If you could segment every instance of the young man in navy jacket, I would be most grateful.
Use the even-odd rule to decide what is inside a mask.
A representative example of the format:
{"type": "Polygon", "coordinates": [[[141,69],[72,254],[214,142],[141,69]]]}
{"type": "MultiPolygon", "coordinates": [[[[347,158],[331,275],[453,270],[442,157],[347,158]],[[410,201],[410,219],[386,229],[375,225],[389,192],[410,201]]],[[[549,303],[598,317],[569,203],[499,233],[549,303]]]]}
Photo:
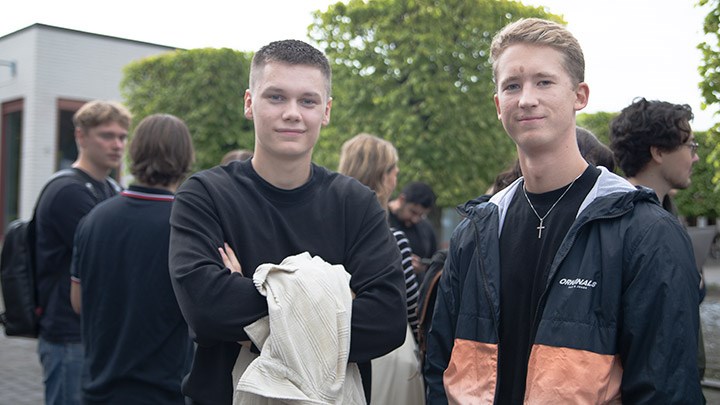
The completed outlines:
{"type": "Polygon", "coordinates": [[[696,365],[699,313],[698,276],[688,236],[674,217],[663,210],[651,190],[641,190],[602,167],[591,167],[580,154],[576,137],[575,113],[586,106],[590,92],[584,80],[584,58],[577,40],[560,24],[540,19],[523,19],[506,26],[492,41],[491,54],[497,93],[494,98],[499,119],[516,145],[523,176],[485,202],[470,202],[464,208],[466,217],[454,232],[439,289],[428,346],[426,369],[429,403],[626,403],[639,404],[702,403],[702,396],[696,365]]]}

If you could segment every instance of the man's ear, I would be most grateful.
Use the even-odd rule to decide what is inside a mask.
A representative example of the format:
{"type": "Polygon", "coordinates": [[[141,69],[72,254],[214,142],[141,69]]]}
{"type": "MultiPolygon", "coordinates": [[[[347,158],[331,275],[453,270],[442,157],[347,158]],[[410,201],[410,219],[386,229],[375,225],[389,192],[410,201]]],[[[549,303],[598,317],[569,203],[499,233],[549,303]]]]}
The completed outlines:
{"type": "Polygon", "coordinates": [[[656,146],[652,146],[651,145],[650,150],[651,157],[653,161],[659,164],[662,164],[664,154],[666,153],[656,146]]]}
{"type": "Polygon", "coordinates": [[[75,129],[74,137],[78,148],[82,148],[85,146],[85,142],[87,137],[87,133],[83,129],[79,127],[75,129]]]}
{"type": "Polygon", "coordinates": [[[589,86],[584,82],[580,82],[576,91],[576,99],[574,109],[575,107],[575,111],[579,111],[586,107],[588,103],[589,99],[589,86]]]}
{"type": "Polygon", "coordinates": [[[332,104],[333,99],[330,96],[326,104],[325,109],[324,115],[322,123],[323,126],[327,126],[330,122],[332,104]]]}
{"type": "Polygon", "coordinates": [[[244,115],[247,119],[252,121],[253,119],[252,108],[251,109],[252,103],[252,96],[249,89],[247,89],[244,95],[244,115]]]}

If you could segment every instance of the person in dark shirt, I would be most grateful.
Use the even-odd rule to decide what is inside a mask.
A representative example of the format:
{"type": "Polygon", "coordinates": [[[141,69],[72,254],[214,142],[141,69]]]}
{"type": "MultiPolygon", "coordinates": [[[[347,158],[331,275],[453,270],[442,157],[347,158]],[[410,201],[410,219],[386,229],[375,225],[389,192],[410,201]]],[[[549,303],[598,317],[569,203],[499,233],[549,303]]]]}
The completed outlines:
{"type": "Polygon", "coordinates": [[[73,117],[78,156],[71,169],[76,171],[75,175],[62,177],[50,183],[38,203],[36,218],[36,261],[38,304],[43,310],[40,320],[38,351],[43,369],[43,379],[45,387],[45,400],[47,404],[80,404],[80,376],[83,356],[81,343],[80,318],[72,309],[69,295],[70,289],[70,266],[75,232],[78,223],[96,204],[118,193],[122,189],[108,175],[120,166],[131,121],[131,115],[125,107],[114,102],[98,100],[83,105],[73,117]]]}
{"type": "Polygon", "coordinates": [[[82,387],[84,404],[131,404],[136,403],[185,404],[180,387],[182,379],[189,369],[192,352],[192,342],[171,286],[168,267],[168,258],[170,226],[169,221],[175,190],[190,170],[195,157],[189,130],[183,121],[171,115],[157,114],[144,118],[137,127],[130,146],[130,171],[134,177],[134,183],[118,196],[105,201],[94,208],[80,223],[76,233],[72,267],[71,301],[76,312],[82,313],[82,337],[84,356],[82,387]]]}
{"type": "Polygon", "coordinates": [[[417,181],[406,184],[397,197],[388,203],[390,225],[406,234],[413,252],[413,267],[416,273],[421,280],[433,255],[437,250],[437,237],[431,224],[426,218],[435,203],[436,197],[429,184],[417,181]]]}
{"type": "Polygon", "coordinates": [[[268,314],[267,299],[257,291],[252,279],[255,269],[263,263],[281,263],[286,257],[306,252],[333,264],[341,264],[351,276],[350,287],[355,296],[352,307],[349,361],[359,363],[366,398],[370,397],[370,360],[388,353],[404,342],[407,322],[404,279],[400,264],[400,254],[384,213],[373,192],[356,180],[312,164],[312,150],[318,139],[321,127],[329,123],[331,108],[331,72],[327,58],[318,50],[301,41],[286,40],[269,43],[255,54],[251,66],[249,89],[245,93],[244,115],[254,123],[255,139],[253,158],[195,173],[179,188],[171,215],[170,254],[170,273],[176,297],[197,343],[191,371],[183,383],[183,391],[195,404],[231,404],[236,381],[232,374],[242,343],[250,340],[244,328],[268,314]],[[237,266],[226,266],[224,258],[233,251],[237,266]]]}

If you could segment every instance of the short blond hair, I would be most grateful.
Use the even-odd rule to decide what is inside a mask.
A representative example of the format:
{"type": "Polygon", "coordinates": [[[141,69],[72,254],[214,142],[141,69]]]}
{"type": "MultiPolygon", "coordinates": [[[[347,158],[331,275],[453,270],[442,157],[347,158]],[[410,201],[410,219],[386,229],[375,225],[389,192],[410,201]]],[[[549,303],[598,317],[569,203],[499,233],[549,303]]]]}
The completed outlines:
{"type": "Polygon", "coordinates": [[[131,122],[131,114],[128,109],[121,104],[113,101],[98,100],[94,100],[83,105],[73,116],[73,122],[74,126],[86,132],[90,129],[108,123],[115,122],[125,129],[129,129],[131,122]]]}
{"type": "Polygon", "coordinates": [[[385,190],[384,179],[398,164],[398,154],[396,148],[388,141],[367,133],[361,133],[346,141],[342,147],[338,171],[342,174],[355,178],[375,192],[382,207],[386,207],[393,190],[385,190]]]}
{"type": "Polygon", "coordinates": [[[493,78],[497,84],[497,62],[504,51],[512,45],[523,44],[552,47],[563,54],[565,59],[564,67],[575,86],[584,81],[585,63],[582,49],[576,38],[563,26],[555,22],[537,18],[524,18],[509,24],[496,34],[492,41],[491,48],[491,57],[493,72],[493,78]]]}

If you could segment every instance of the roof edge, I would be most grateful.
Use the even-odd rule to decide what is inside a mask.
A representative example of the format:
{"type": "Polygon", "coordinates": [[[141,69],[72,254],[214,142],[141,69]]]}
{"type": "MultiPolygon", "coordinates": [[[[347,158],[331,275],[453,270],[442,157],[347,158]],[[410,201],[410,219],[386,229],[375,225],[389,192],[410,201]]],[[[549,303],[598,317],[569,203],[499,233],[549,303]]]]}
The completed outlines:
{"type": "Polygon", "coordinates": [[[66,32],[95,37],[134,43],[143,45],[147,45],[165,48],[169,50],[182,50],[182,48],[164,45],[143,41],[129,39],[107,35],[95,33],[73,29],[56,26],[40,23],[36,23],[17,30],[0,37],[0,40],[16,35],[22,32],[31,30],[35,28],[66,32]]]}

